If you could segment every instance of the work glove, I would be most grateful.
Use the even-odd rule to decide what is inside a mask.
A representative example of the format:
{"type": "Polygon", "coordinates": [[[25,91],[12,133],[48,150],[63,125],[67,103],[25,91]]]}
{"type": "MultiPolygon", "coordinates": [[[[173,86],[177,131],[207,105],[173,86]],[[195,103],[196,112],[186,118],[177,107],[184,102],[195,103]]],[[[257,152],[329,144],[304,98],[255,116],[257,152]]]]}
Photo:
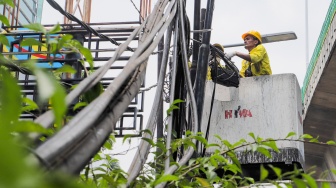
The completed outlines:
{"type": "Polygon", "coordinates": [[[229,59],[231,60],[232,57],[236,56],[236,51],[231,52],[225,53],[225,56],[229,59]]]}

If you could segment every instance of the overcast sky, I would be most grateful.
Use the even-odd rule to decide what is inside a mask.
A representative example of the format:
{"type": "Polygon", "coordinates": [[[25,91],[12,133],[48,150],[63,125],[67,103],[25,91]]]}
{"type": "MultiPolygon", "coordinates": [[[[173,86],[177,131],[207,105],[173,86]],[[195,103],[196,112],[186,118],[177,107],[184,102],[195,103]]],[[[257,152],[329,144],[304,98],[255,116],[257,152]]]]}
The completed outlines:
{"type": "MultiPolygon", "coordinates": [[[[306,66],[306,40],[305,17],[305,0],[257,0],[251,1],[247,0],[221,1],[217,0],[215,4],[215,9],[213,19],[211,39],[212,43],[218,42],[222,44],[234,44],[243,42],[241,36],[245,32],[249,30],[257,30],[262,34],[266,34],[291,31],[295,32],[298,38],[297,40],[264,44],[267,50],[270,58],[273,74],[288,73],[294,73],[297,77],[300,85],[302,86],[305,74],[306,66]]],[[[308,15],[309,57],[309,61],[312,54],[328,9],[331,0],[309,0],[308,7],[308,15]]],[[[241,65],[241,59],[237,57],[231,59],[236,62],[237,67],[240,69],[241,65]]],[[[225,49],[226,52],[233,50],[243,51],[248,52],[242,47],[232,49],[225,49]]]]}
{"type": "MultiPolygon", "coordinates": [[[[306,70],[306,45],[305,4],[306,0],[222,0],[216,0],[214,9],[211,38],[211,43],[230,44],[235,44],[243,42],[240,36],[245,32],[251,30],[258,30],[262,35],[267,34],[291,31],[295,32],[298,38],[297,40],[264,44],[267,50],[270,58],[273,74],[289,73],[293,73],[297,76],[300,86],[302,86],[306,70]]],[[[91,23],[101,22],[134,21],[138,19],[138,12],[131,2],[133,1],[138,8],[140,0],[97,0],[92,3],[91,23]]],[[[322,27],[331,0],[308,0],[308,20],[309,52],[308,56],[310,60],[322,27]]],[[[42,21],[43,24],[63,23],[63,16],[59,13],[51,8],[45,0],[42,21]]],[[[187,7],[188,15],[192,21],[194,1],[187,0],[187,7]]],[[[230,48],[225,49],[226,53],[233,50],[248,52],[242,47],[230,48]]],[[[236,62],[236,66],[240,69],[241,65],[241,58],[234,57],[232,60],[236,62]]],[[[126,165],[125,169],[127,170],[130,160],[120,161],[122,166],[126,165]]],[[[146,83],[147,88],[155,83],[155,79],[147,79],[147,81],[154,81],[151,83],[146,83]]],[[[64,7],[65,0],[57,0],[55,1],[64,7]]],[[[202,0],[202,8],[206,8],[207,1],[202,0]]],[[[157,1],[153,1],[153,5],[157,1]]],[[[151,110],[147,109],[148,113],[151,110]]]]}
{"type": "MultiPolygon", "coordinates": [[[[292,31],[296,33],[298,39],[293,41],[280,42],[264,44],[269,54],[273,74],[288,73],[294,73],[297,77],[300,85],[302,86],[305,74],[307,53],[306,52],[306,47],[305,6],[306,0],[283,0],[279,1],[275,0],[216,0],[213,18],[211,38],[211,43],[230,44],[242,43],[241,34],[249,30],[258,30],[262,35],[265,34],[292,31]]],[[[91,23],[138,20],[138,16],[137,11],[132,2],[139,8],[139,0],[101,0],[92,2],[91,23]]],[[[309,61],[313,52],[331,0],[308,0],[308,23],[309,61]]],[[[42,22],[46,24],[59,22],[63,24],[63,16],[59,13],[51,8],[49,4],[45,1],[42,22]]],[[[187,7],[188,15],[192,21],[194,1],[187,0],[187,7]]],[[[234,57],[232,60],[236,63],[236,65],[240,70],[241,64],[241,58],[234,57]]],[[[228,52],[233,50],[246,51],[242,46],[238,48],[232,48],[224,49],[228,52]]],[[[63,7],[66,0],[55,0],[63,7]]],[[[202,8],[206,8],[207,0],[202,0],[202,8]]],[[[154,5],[156,1],[154,0],[152,4],[154,5]]],[[[75,16],[79,17],[79,13],[75,16]]]]}

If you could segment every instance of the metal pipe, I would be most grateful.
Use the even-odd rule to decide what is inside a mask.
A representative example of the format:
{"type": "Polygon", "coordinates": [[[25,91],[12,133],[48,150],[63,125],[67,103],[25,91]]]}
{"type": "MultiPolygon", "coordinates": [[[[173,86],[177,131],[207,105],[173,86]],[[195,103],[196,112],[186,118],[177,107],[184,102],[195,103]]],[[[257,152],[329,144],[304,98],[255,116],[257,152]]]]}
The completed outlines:
{"type": "MultiPolygon", "coordinates": [[[[163,103],[162,96],[158,103],[159,107],[158,109],[159,109],[157,120],[157,132],[156,130],[157,137],[158,139],[163,138],[163,103]]],[[[164,62],[162,61],[163,59],[164,42],[164,37],[163,37],[160,42],[158,46],[158,52],[159,50],[158,56],[157,77],[157,79],[159,79],[161,66],[164,62]]]]}
{"type": "MultiPolygon", "coordinates": [[[[200,33],[196,32],[194,32],[193,35],[194,42],[193,42],[192,62],[190,70],[190,72],[192,84],[194,84],[196,75],[198,53],[200,45],[198,42],[195,42],[200,40],[200,33]]],[[[194,11],[194,27],[193,27],[195,31],[200,30],[200,14],[201,0],[195,0],[194,11]]]]}
{"type": "MultiPolygon", "coordinates": [[[[193,130],[195,135],[197,132],[197,128],[199,124],[197,114],[195,97],[192,88],[190,72],[189,73],[188,65],[187,52],[185,40],[184,35],[185,37],[184,28],[183,17],[181,12],[183,11],[180,7],[179,14],[181,23],[181,27],[182,35],[181,33],[182,42],[183,62],[183,66],[185,77],[185,78],[187,85],[187,90],[189,95],[191,106],[192,113],[194,118],[192,119],[195,126],[190,130],[193,130]]],[[[176,171],[178,167],[185,165],[190,159],[193,155],[194,151],[193,147],[188,147],[187,151],[186,151],[184,156],[178,161],[178,165],[176,164],[172,165],[166,172],[165,170],[165,175],[170,174],[171,174],[176,171]]],[[[165,186],[167,182],[165,182],[156,186],[156,188],[160,188],[165,186]]],[[[179,1],[179,4],[181,8],[182,6],[182,1],[179,1]]]]}
{"type": "MultiPolygon", "coordinates": [[[[176,75],[176,71],[177,65],[176,67],[177,62],[178,52],[179,51],[178,46],[179,31],[179,27],[178,23],[179,21],[178,17],[176,17],[175,22],[175,28],[174,45],[172,67],[171,76],[170,93],[171,93],[170,98],[170,104],[173,104],[174,100],[175,87],[176,75]]],[[[165,172],[169,169],[170,165],[170,149],[171,145],[172,129],[173,124],[172,121],[174,117],[173,116],[173,112],[169,117],[167,130],[166,149],[167,149],[166,153],[165,166],[165,172]]]]}
{"type": "Polygon", "coordinates": [[[306,49],[305,47],[306,53],[305,51],[306,55],[306,69],[308,69],[309,63],[310,65],[309,58],[309,31],[308,27],[309,29],[308,24],[309,24],[308,19],[308,0],[305,0],[305,33],[306,37],[305,35],[306,43],[306,49]]]}
{"type": "MultiPolygon", "coordinates": [[[[145,159],[148,155],[150,147],[149,143],[143,140],[141,140],[137,150],[137,155],[135,155],[131,164],[128,170],[128,176],[127,183],[128,187],[129,185],[137,176],[142,168],[144,163],[145,163],[145,159]]],[[[157,89],[155,94],[155,98],[154,99],[153,104],[157,104],[157,103],[162,96],[163,83],[164,81],[165,74],[167,63],[163,63],[162,64],[158,81],[157,89]]],[[[158,110],[158,106],[156,105],[151,109],[150,118],[148,121],[145,129],[148,130],[153,131],[155,127],[157,111],[158,110]]],[[[170,41],[172,29],[171,25],[168,27],[166,41],[170,41]]],[[[165,58],[168,57],[168,53],[168,49],[170,45],[170,42],[166,42],[165,46],[167,50],[163,51],[167,53],[167,55],[162,56],[165,58]]],[[[150,136],[146,133],[142,136],[147,138],[150,136]]],[[[164,61],[162,62],[166,62],[166,60],[162,60],[164,61]]]]}
{"type": "Polygon", "coordinates": [[[107,140],[114,129],[115,123],[119,120],[123,113],[136,95],[143,81],[145,76],[145,72],[144,70],[146,66],[144,63],[140,66],[144,68],[142,68],[141,73],[136,81],[132,85],[128,91],[121,98],[117,103],[109,106],[113,106],[112,111],[107,114],[103,116],[101,121],[97,122],[97,126],[88,131],[83,139],[76,143],[77,145],[70,151],[65,155],[59,157],[60,164],[57,164],[56,168],[68,173],[77,174],[81,171],[90,160],[94,154],[98,152],[100,148],[107,140]]]}
{"type": "MultiPolygon", "coordinates": [[[[76,147],[76,143],[82,139],[87,134],[90,129],[94,128],[97,120],[103,112],[108,104],[110,108],[114,108],[114,104],[119,100],[113,100],[117,90],[119,90],[131,73],[137,72],[141,73],[141,70],[134,71],[140,66],[140,69],[147,61],[149,56],[158,44],[165,31],[172,20],[175,13],[175,11],[169,12],[170,8],[174,8],[173,6],[175,2],[173,1],[171,6],[167,9],[168,15],[164,16],[160,23],[161,23],[147,29],[152,32],[145,36],[145,40],[141,44],[130,60],[130,62],[123,71],[124,74],[120,74],[115,80],[101,95],[86,107],[78,114],[63,128],[56,135],[36,149],[35,153],[38,157],[51,165],[57,164],[59,159],[61,158],[60,153],[66,154],[70,150],[76,147]],[[164,21],[167,16],[171,15],[168,20],[164,21]],[[93,106],[95,108],[95,112],[91,111],[93,106]],[[158,37],[153,41],[154,36],[158,37]],[[81,124],[81,126],[76,126],[77,124],[81,124]],[[158,32],[159,28],[161,32],[158,32]]],[[[122,114],[125,110],[120,110],[116,112],[122,114]]],[[[118,96],[122,95],[119,93],[126,93],[127,91],[123,92],[118,92],[118,96]]]]}
{"type": "MultiPolygon", "coordinates": [[[[204,97],[205,84],[207,72],[209,56],[209,54],[211,31],[209,30],[208,32],[204,32],[202,36],[202,43],[199,54],[198,59],[198,67],[196,72],[195,91],[196,100],[197,104],[198,120],[199,123],[198,128],[199,133],[201,130],[201,126],[203,109],[204,97]]],[[[212,20],[214,5],[214,0],[208,0],[207,7],[204,29],[211,29],[212,24],[212,20]]]]}

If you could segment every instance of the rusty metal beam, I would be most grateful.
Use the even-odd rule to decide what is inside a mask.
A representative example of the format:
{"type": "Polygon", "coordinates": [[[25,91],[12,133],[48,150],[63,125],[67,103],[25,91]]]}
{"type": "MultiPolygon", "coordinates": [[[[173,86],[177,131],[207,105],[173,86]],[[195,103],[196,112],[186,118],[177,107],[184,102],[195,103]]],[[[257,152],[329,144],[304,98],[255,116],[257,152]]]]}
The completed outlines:
{"type": "Polygon", "coordinates": [[[143,22],[146,17],[147,19],[148,14],[149,15],[151,11],[151,4],[152,0],[141,0],[140,5],[140,22],[143,22]]]}
{"type": "Polygon", "coordinates": [[[84,16],[83,21],[84,19],[86,23],[90,23],[91,11],[91,0],[85,0],[84,3],[84,16]]]}
{"type": "MultiPolygon", "coordinates": [[[[74,2],[75,0],[66,0],[65,5],[65,11],[73,15],[75,14],[77,10],[78,10],[81,17],[82,21],[86,23],[90,23],[91,11],[91,0],[83,0],[81,4],[81,0],[76,0],[76,2],[75,4],[74,2]]],[[[69,24],[73,21],[70,20],[66,17],[64,17],[64,22],[65,24],[69,24]]]]}

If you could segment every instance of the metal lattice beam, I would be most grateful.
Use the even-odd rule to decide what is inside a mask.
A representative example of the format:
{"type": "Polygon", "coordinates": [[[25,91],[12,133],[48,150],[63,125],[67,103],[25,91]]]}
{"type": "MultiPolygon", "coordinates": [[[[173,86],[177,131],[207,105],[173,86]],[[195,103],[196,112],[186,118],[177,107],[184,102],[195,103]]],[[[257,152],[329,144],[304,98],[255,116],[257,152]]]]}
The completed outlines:
{"type": "MultiPolygon", "coordinates": [[[[90,23],[91,13],[91,0],[83,0],[81,4],[81,0],[76,0],[76,2],[74,3],[75,0],[66,0],[65,5],[65,11],[73,15],[76,14],[77,9],[79,13],[83,22],[88,23],[90,23]]],[[[66,17],[64,17],[64,23],[66,24],[70,24],[73,22],[70,20],[66,17]]]]}

